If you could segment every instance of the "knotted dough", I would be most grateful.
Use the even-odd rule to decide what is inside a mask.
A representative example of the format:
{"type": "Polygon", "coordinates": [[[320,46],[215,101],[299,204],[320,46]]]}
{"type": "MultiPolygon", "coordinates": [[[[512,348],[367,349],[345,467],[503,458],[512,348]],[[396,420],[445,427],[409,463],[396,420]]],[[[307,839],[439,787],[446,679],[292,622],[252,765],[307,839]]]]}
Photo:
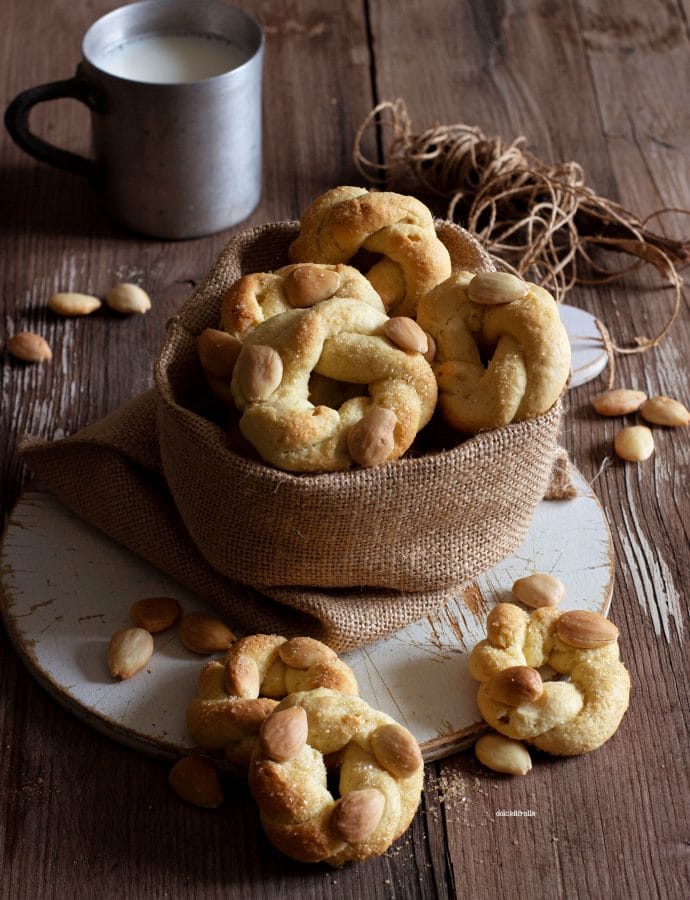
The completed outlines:
{"type": "Polygon", "coordinates": [[[226,759],[235,765],[246,769],[263,721],[272,713],[281,698],[292,692],[327,687],[345,694],[358,695],[358,686],[352,670],[326,645],[310,637],[287,638],[275,635],[257,634],[240,639],[231,646],[223,661],[212,660],[203,667],[198,680],[197,695],[187,708],[187,724],[189,733],[197,745],[206,750],[223,750],[226,759]]]}
{"type": "Polygon", "coordinates": [[[630,687],[629,675],[619,656],[616,626],[597,613],[581,610],[562,613],[552,607],[542,607],[529,615],[514,604],[502,603],[493,608],[487,620],[487,638],[476,645],[470,657],[470,672],[481,683],[477,699],[482,716],[497,731],[509,738],[524,740],[551,754],[569,756],[595,750],[615,733],[628,706],[630,687]],[[568,677],[569,681],[552,681],[543,683],[537,669],[546,665],[568,677]]]}
{"type": "Polygon", "coordinates": [[[370,192],[360,187],[340,186],[318,197],[302,216],[299,236],[291,245],[289,255],[292,262],[347,263],[361,249],[383,256],[367,271],[367,277],[382,299],[387,310],[397,315],[409,316],[414,314],[418,302],[423,295],[451,274],[451,263],[448,251],[436,234],[432,215],[426,206],[415,198],[390,192],[370,192]]]}
{"type": "Polygon", "coordinates": [[[388,317],[368,304],[348,299],[330,299],[306,310],[292,309],[264,321],[247,335],[233,372],[232,391],[236,406],[242,413],[240,429],[265,461],[284,469],[301,472],[346,470],[351,464],[371,465],[397,458],[407,450],[419,430],[429,421],[436,404],[437,390],[434,374],[421,352],[401,349],[384,335],[388,317]],[[349,398],[337,409],[312,403],[309,398],[312,371],[336,381],[368,386],[368,395],[349,398]]]}
{"type": "Polygon", "coordinates": [[[418,324],[432,336],[436,344],[434,367],[439,387],[439,405],[444,417],[451,426],[463,432],[473,432],[535,417],[547,411],[558,398],[568,379],[570,368],[570,345],[555,302],[549,293],[538,286],[501,273],[480,273],[457,272],[420,300],[417,315],[418,324]]]}
{"type": "Polygon", "coordinates": [[[282,852],[304,862],[325,861],[336,867],[350,860],[361,860],[381,854],[408,828],[418,806],[423,782],[423,762],[418,745],[412,734],[385,714],[373,709],[359,697],[347,696],[325,688],[292,694],[283,700],[262,727],[259,745],[252,757],[249,772],[250,789],[259,807],[263,826],[269,839],[282,852]],[[338,754],[340,759],[339,800],[335,800],[328,788],[324,755],[338,754]]]}

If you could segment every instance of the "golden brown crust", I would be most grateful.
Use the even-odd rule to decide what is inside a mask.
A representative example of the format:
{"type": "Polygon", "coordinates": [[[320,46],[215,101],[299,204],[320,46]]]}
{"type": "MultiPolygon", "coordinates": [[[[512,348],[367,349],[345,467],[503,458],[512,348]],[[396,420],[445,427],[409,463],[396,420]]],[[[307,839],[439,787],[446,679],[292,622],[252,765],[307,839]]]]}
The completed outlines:
{"type": "Polygon", "coordinates": [[[417,321],[433,338],[436,344],[434,367],[439,386],[439,406],[446,421],[459,431],[472,432],[535,417],[547,411],[555,402],[566,384],[570,369],[570,345],[555,302],[546,291],[534,284],[522,282],[527,294],[511,301],[492,305],[474,302],[469,297],[475,278],[497,277],[498,273],[475,275],[459,271],[425,296],[419,303],[417,321]],[[492,354],[487,366],[482,357],[487,352],[492,354]]]}
{"type": "Polygon", "coordinates": [[[332,471],[345,469],[360,459],[352,453],[348,441],[349,430],[366,417],[367,411],[373,407],[389,410],[394,414],[391,448],[385,459],[396,459],[408,449],[417,433],[430,419],[436,404],[437,390],[433,372],[421,353],[401,349],[384,336],[383,329],[388,319],[385,314],[360,301],[334,298],[304,310],[292,309],[268,320],[248,333],[233,376],[232,388],[237,408],[243,413],[239,428],[265,461],[289,471],[332,471]],[[250,402],[240,378],[244,356],[256,345],[273,348],[282,362],[282,380],[272,394],[258,402],[250,402]],[[336,382],[369,385],[369,396],[355,396],[345,401],[337,410],[324,405],[315,407],[309,398],[312,371],[336,382]]]}
{"type": "Polygon", "coordinates": [[[482,716],[494,729],[509,738],[527,740],[544,751],[557,755],[575,755],[596,749],[615,733],[628,706],[630,687],[629,675],[619,657],[618,643],[615,636],[605,644],[584,648],[565,643],[558,635],[559,620],[565,615],[569,624],[568,638],[572,629],[571,620],[586,622],[588,636],[595,632],[611,636],[616,632],[604,618],[593,613],[578,618],[574,612],[560,613],[553,607],[543,607],[528,615],[522,610],[509,604],[499,604],[490,615],[492,624],[487,639],[476,645],[470,657],[470,671],[481,683],[477,699],[482,716]],[[537,667],[548,664],[559,673],[569,676],[569,681],[546,682],[543,686],[543,692],[530,702],[514,703],[504,690],[497,690],[497,676],[515,666],[537,667]]]}
{"type": "Polygon", "coordinates": [[[408,827],[418,806],[423,782],[423,766],[414,737],[388,716],[371,708],[359,697],[346,696],[324,688],[291,694],[276,708],[276,713],[297,707],[304,709],[308,720],[308,742],[291,758],[277,763],[258,747],[252,757],[249,774],[250,789],[260,808],[262,822],[269,838],[279,850],[301,861],[325,861],[335,866],[351,860],[361,860],[383,853],[408,827]],[[365,804],[357,804],[362,815],[348,828],[344,820],[332,821],[332,815],[338,804],[327,789],[324,755],[341,754],[340,798],[356,793],[365,804]],[[381,729],[385,730],[386,753],[374,754],[375,736],[381,729]],[[405,775],[395,774],[401,759],[405,760],[405,775]],[[407,750],[405,754],[395,753],[396,746],[407,750]],[[409,752],[413,743],[417,754],[409,752]]]}
{"type": "Polygon", "coordinates": [[[200,672],[197,689],[199,694],[189,705],[187,711],[187,728],[198,747],[209,750],[223,750],[227,759],[237,766],[246,768],[264,722],[277,706],[279,699],[296,690],[309,690],[323,686],[331,687],[345,695],[358,695],[358,686],[352,670],[325,644],[310,638],[294,638],[289,640],[281,636],[258,634],[242,638],[234,643],[222,661],[214,660],[206,664],[200,672]],[[234,683],[229,671],[240,673],[240,682],[234,683]],[[280,651],[295,664],[287,665],[281,658],[280,651]]]}
{"type": "Polygon", "coordinates": [[[361,248],[385,257],[373,266],[367,276],[383,299],[387,309],[399,315],[413,315],[421,296],[450,275],[451,265],[448,251],[436,235],[432,216],[427,207],[415,198],[390,192],[370,193],[362,188],[338,187],[318,197],[303,215],[299,235],[290,247],[290,259],[297,262],[341,263],[349,261],[361,248]]]}

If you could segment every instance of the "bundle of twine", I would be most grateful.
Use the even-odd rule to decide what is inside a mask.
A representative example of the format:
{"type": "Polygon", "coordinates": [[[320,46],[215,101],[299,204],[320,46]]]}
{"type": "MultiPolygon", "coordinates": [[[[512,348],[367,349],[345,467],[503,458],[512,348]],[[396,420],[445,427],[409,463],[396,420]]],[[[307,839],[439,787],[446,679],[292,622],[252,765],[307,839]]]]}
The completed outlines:
{"type": "Polygon", "coordinates": [[[382,102],[372,109],[358,130],[354,146],[354,160],[362,176],[381,188],[412,174],[429,192],[448,199],[447,219],[458,222],[478,237],[498,267],[542,284],[560,303],[574,284],[597,284],[618,280],[640,266],[651,265],[675,294],[672,309],[662,329],[652,337],[636,336],[631,346],[621,346],[613,341],[604,323],[596,319],[609,359],[609,387],[615,380],[614,354],[638,354],[658,345],[668,334],[679,311],[683,281],[680,271],[690,260],[690,241],[670,239],[647,230],[648,223],[669,212],[689,213],[688,209],[664,208],[643,219],[621,205],[600,196],[586,185],[583,168],[576,162],[548,165],[527,151],[524,135],[508,143],[496,137],[487,137],[479,128],[464,124],[438,125],[415,134],[403,99],[382,102]],[[635,256],[634,261],[613,271],[603,266],[592,254],[594,247],[635,256]],[[364,136],[374,127],[380,136],[388,129],[391,137],[385,149],[382,137],[377,141],[381,160],[368,159],[362,147],[364,136]]]}

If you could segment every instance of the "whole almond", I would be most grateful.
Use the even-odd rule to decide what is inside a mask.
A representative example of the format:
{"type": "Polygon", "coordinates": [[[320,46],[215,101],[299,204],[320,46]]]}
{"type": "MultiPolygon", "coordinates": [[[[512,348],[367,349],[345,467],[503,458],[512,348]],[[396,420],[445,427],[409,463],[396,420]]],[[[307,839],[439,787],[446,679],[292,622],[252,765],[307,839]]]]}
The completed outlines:
{"type": "Polygon", "coordinates": [[[142,314],[147,312],[151,307],[151,301],[149,296],[142,288],[137,285],[129,283],[121,283],[114,286],[109,292],[106,297],[106,302],[109,307],[115,311],[124,314],[142,314]]]}
{"type": "Polygon", "coordinates": [[[265,721],[260,730],[260,747],[262,752],[277,762],[285,762],[298,754],[307,741],[308,731],[308,720],[305,710],[299,706],[276,711],[265,721]]]}
{"type": "Polygon", "coordinates": [[[413,319],[403,316],[396,316],[387,320],[383,327],[383,334],[393,343],[403,350],[414,351],[423,354],[427,353],[429,348],[427,334],[413,319]]]}
{"type": "Polygon", "coordinates": [[[493,701],[512,707],[527,705],[537,700],[543,694],[543,684],[540,674],[536,669],[525,666],[513,666],[500,671],[491,678],[485,685],[485,692],[493,701]]]}
{"type": "Polygon", "coordinates": [[[246,699],[254,699],[259,697],[261,684],[259,671],[256,662],[244,653],[229,659],[225,667],[225,686],[230,695],[246,699]]]}
{"type": "Polygon", "coordinates": [[[654,453],[654,440],[651,430],[644,426],[630,426],[622,429],[614,438],[614,448],[617,455],[624,460],[632,462],[641,462],[649,458],[654,453]]]}
{"type": "Polygon", "coordinates": [[[291,306],[298,308],[308,308],[332,296],[338,289],[340,285],[340,277],[336,271],[313,264],[305,264],[294,268],[286,277],[284,283],[285,294],[291,306]]]}
{"type": "Polygon", "coordinates": [[[180,798],[191,804],[204,808],[218,808],[223,801],[223,793],[218,774],[212,763],[206,758],[199,756],[188,756],[181,759],[171,768],[169,775],[169,782],[170,786],[180,798]]]}
{"type": "Polygon", "coordinates": [[[348,450],[354,461],[365,467],[376,465],[384,462],[389,456],[395,445],[394,435],[397,419],[395,413],[389,409],[375,406],[369,408],[358,422],[350,428],[348,435],[348,450]]]}
{"type": "Polygon", "coordinates": [[[150,597],[137,600],[130,608],[129,613],[132,620],[138,627],[143,628],[151,633],[157,633],[170,627],[178,620],[182,611],[179,602],[171,597],[150,597]]]}
{"type": "Polygon", "coordinates": [[[653,424],[671,427],[687,426],[690,422],[690,412],[681,402],[665,396],[654,396],[644,402],[640,408],[640,412],[644,419],[653,424]]]}
{"type": "Polygon", "coordinates": [[[197,347],[202,367],[207,376],[219,379],[230,379],[236,362],[242,347],[241,341],[226,332],[215,329],[207,328],[197,336],[197,347]]]}
{"type": "Polygon", "coordinates": [[[426,331],[427,343],[427,351],[423,355],[427,362],[431,364],[434,360],[436,355],[437,349],[436,343],[433,337],[426,331]]]}
{"type": "Polygon", "coordinates": [[[305,670],[319,663],[328,663],[338,658],[335,652],[321,642],[309,637],[296,637],[287,641],[279,647],[278,652],[280,658],[286,665],[299,670],[305,670]]]}
{"type": "Polygon", "coordinates": [[[28,332],[19,332],[9,339],[7,346],[8,351],[15,357],[26,362],[35,363],[49,361],[52,359],[52,353],[50,347],[43,337],[34,333],[28,332]]]}
{"type": "Polygon", "coordinates": [[[647,398],[646,392],[628,389],[612,389],[595,396],[592,400],[592,406],[598,414],[606,416],[621,416],[634,412],[640,408],[647,398]]]}
{"type": "Polygon", "coordinates": [[[54,312],[59,315],[69,317],[89,315],[102,306],[100,299],[94,296],[76,292],[59,292],[52,295],[48,301],[48,307],[54,312]]]}
{"type": "Polygon", "coordinates": [[[273,394],[280,384],[283,376],[283,365],[282,358],[272,347],[257,344],[245,346],[236,363],[236,375],[241,392],[249,403],[265,400],[273,394]]]}
{"type": "Polygon", "coordinates": [[[331,825],[337,835],[343,840],[349,843],[357,843],[367,838],[377,827],[382,817],[385,806],[385,797],[380,791],[374,788],[350,791],[336,803],[331,815],[331,825]]]}
{"type": "Polygon", "coordinates": [[[420,748],[414,736],[402,726],[396,723],[392,723],[378,727],[370,736],[370,743],[372,751],[380,765],[396,777],[403,778],[410,776],[420,768],[423,764],[420,748]]]}
{"type": "Polygon", "coordinates": [[[501,272],[487,272],[475,275],[468,284],[468,295],[470,300],[481,305],[498,305],[510,303],[525,298],[529,292],[528,285],[518,277],[509,273],[501,272]]]}
{"type": "Polygon", "coordinates": [[[612,622],[601,615],[592,611],[582,610],[576,610],[564,613],[556,620],[556,635],[565,643],[577,649],[595,649],[615,642],[618,638],[619,630],[612,622]]]}
{"type": "Polygon", "coordinates": [[[512,587],[512,592],[516,599],[531,608],[554,607],[558,605],[565,596],[565,588],[562,582],[554,576],[547,573],[538,572],[515,581],[512,587]]]}
{"type": "Polygon", "coordinates": [[[152,655],[154,647],[152,635],[146,630],[138,627],[129,627],[117,631],[111,638],[108,649],[108,665],[111,675],[116,678],[127,679],[131,677],[147,665],[152,655]]]}
{"type": "Polygon", "coordinates": [[[184,616],[179,628],[179,638],[186,647],[193,652],[201,654],[208,654],[227,650],[235,640],[235,635],[222,621],[205,613],[193,612],[184,616]]]}
{"type": "Polygon", "coordinates": [[[514,775],[525,775],[531,770],[532,765],[529,753],[523,744],[519,741],[510,739],[498,734],[487,734],[478,739],[475,745],[475,755],[482,764],[496,772],[514,775]]]}

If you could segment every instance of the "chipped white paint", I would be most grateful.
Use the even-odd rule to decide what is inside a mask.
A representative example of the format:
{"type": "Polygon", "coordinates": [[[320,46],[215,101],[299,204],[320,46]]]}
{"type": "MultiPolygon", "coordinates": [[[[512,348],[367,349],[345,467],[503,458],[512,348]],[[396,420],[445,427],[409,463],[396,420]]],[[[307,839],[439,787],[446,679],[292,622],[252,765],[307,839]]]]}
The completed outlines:
{"type": "Polygon", "coordinates": [[[606,368],[608,361],[607,354],[603,344],[603,338],[596,324],[595,317],[583,310],[564,304],[559,304],[559,312],[563,323],[570,339],[572,359],[571,366],[572,374],[570,387],[575,388],[595,378],[606,368]]]}
{"type": "Polygon", "coordinates": [[[623,506],[621,511],[626,532],[620,536],[627,559],[627,567],[636,582],[636,589],[634,593],[642,610],[651,618],[655,633],[659,637],[663,631],[665,639],[671,641],[671,621],[680,640],[683,636],[683,613],[679,595],[670,569],[660,552],[658,546],[652,549],[639,523],[644,520],[635,513],[629,518],[623,506]]]}
{"type": "MultiPolygon", "coordinates": [[[[172,580],[73,516],[49,494],[32,488],[24,493],[11,517],[2,548],[2,610],[11,638],[33,674],[54,696],[86,722],[123,743],[156,754],[177,754],[190,748],[184,722],[185,707],[193,695],[202,658],[184,649],[173,631],[156,636],[154,654],[148,666],[129,681],[115,683],[107,671],[106,650],[112,632],[128,624],[128,608],[134,600],[151,595],[174,595],[188,612],[205,606],[172,580]]],[[[537,570],[555,573],[565,583],[568,593],[561,607],[606,610],[613,580],[610,537],[601,508],[583,481],[577,478],[582,495],[574,500],[541,503],[528,536],[518,552],[481,577],[475,587],[444,610],[386,639],[345,656],[357,675],[363,698],[407,725],[422,744],[426,759],[438,758],[469,744],[481,726],[474,699],[477,686],[468,672],[468,655],[474,644],[484,636],[485,613],[494,601],[507,600],[513,580],[537,570]]]]}

